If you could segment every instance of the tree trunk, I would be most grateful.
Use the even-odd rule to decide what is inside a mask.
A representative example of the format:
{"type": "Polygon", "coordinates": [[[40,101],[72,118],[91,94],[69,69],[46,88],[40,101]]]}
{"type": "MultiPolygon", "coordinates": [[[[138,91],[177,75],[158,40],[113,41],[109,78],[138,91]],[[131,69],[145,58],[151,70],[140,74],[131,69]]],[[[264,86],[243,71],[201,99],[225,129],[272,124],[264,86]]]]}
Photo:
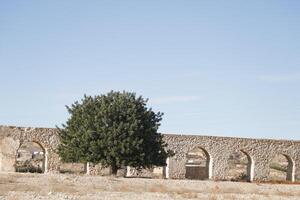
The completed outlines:
{"type": "Polygon", "coordinates": [[[115,165],[111,165],[111,172],[113,176],[116,176],[118,171],[118,167],[115,165]]]}

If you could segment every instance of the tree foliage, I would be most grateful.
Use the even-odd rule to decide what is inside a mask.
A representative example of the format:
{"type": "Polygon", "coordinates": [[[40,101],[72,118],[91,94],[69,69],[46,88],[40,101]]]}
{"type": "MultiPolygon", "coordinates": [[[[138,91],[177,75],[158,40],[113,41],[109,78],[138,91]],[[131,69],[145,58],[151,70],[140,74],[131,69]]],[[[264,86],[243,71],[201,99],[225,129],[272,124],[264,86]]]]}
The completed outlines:
{"type": "Polygon", "coordinates": [[[67,121],[59,130],[59,134],[61,142],[58,152],[64,162],[86,162],[99,163],[106,167],[111,167],[113,174],[116,174],[118,169],[124,166],[130,166],[136,168],[150,168],[154,166],[162,166],[166,165],[166,158],[172,155],[172,152],[166,150],[167,144],[163,141],[161,133],[157,133],[163,113],[160,112],[156,113],[146,106],[147,100],[143,99],[142,96],[137,97],[135,93],[125,92],[116,92],[112,91],[105,95],[94,96],[94,97],[85,95],[81,102],[77,101],[69,107],[67,106],[70,117],[67,121]]]}

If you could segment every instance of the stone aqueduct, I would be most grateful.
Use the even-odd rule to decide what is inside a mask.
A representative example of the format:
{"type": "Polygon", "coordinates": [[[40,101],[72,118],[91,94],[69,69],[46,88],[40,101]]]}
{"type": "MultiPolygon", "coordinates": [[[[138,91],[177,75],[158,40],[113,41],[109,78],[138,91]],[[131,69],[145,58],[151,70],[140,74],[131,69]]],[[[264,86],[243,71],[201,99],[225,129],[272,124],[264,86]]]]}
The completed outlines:
{"type": "MultiPolygon", "coordinates": [[[[166,178],[179,179],[185,178],[186,172],[186,161],[188,152],[196,148],[201,148],[205,153],[207,157],[207,169],[208,179],[219,180],[228,179],[227,175],[229,170],[228,159],[229,155],[238,150],[242,152],[246,155],[248,160],[247,169],[247,173],[250,181],[257,180],[269,180],[270,170],[269,166],[273,157],[278,154],[284,155],[288,159],[287,172],[287,180],[294,181],[300,181],[300,141],[277,140],[236,138],[207,136],[186,135],[164,134],[164,139],[168,144],[168,148],[174,151],[175,155],[167,160],[167,168],[165,166],[166,178]]],[[[44,171],[48,173],[54,173],[59,171],[60,163],[60,159],[56,152],[59,141],[56,129],[46,128],[25,128],[6,126],[0,126],[0,172],[15,172],[14,166],[16,158],[17,151],[21,144],[25,142],[37,142],[45,151],[44,171]]],[[[89,167],[88,170],[93,170],[93,167],[89,167]]]]}

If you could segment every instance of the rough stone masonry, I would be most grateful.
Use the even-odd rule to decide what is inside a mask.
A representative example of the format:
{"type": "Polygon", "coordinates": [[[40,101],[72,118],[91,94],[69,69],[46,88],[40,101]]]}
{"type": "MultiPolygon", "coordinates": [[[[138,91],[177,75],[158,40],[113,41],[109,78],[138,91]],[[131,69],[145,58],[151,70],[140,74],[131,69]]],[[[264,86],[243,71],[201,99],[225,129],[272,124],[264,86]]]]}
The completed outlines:
{"type": "MultiPolygon", "coordinates": [[[[209,136],[187,135],[164,134],[164,140],[168,143],[168,148],[174,151],[175,155],[166,161],[167,165],[165,168],[165,178],[180,179],[185,179],[187,154],[195,148],[201,148],[207,156],[207,173],[209,179],[218,180],[224,180],[228,178],[228,169],[229,171],[228,159],[230,155],[238,150],[244,153],[248,157],[247,172],[250,181],[257,180],[269,180],[270,176],[270,161],[277,155],[284,155],[288,161],[287,172],[287,180],[292,181],[300,181],[300,141],[284,140],[255,139],[209,136]]],[[[60,159],[56,151],[59,144],[59,139],[57,129],[51,128],[30,128],[6,126],[0,126],[0,172],[15,172],[15,165],[18,148],[25,142],[33,142],[37,143],[43,148],[45,153],[44,166],[44,173],[58,173],[61,163],[60,159]]],[[[87,173],[92,174],[93,167],[87,167],[87,173]]]]}

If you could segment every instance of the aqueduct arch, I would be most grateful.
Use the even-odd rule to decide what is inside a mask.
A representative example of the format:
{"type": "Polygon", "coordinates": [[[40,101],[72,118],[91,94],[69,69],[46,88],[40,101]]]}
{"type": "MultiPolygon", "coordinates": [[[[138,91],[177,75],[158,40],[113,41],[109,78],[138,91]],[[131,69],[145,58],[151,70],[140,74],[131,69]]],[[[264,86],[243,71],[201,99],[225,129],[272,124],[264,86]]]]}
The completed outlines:
{"type": "Polygon", "coordinates": [[[228,177],[230,180],[241,181],[251,181],[253,180],[254,170],[254,162],[250,155],[245,151],[243,150],[236,150],[230,154],[230,156],[228,160],[228,166],[229,168],[228,173],[228,177]]]}
{"type": "Polygon", "coordinates": [[[257,180],[270,180],[270,176],[269,163],[271,159],[276,153],[281,151],[284,154],[289,156],[290,163],[288,168],[289,174],[287,179],[291,181],[300,180],[300,141],[279,140],[259,139],[238,138],[205,136],[165,134],[164,138],[167,143],[169,148],[175,152],[175,156],[169,159],[169,170],[170,178],[181,179],[185,178],[185,167],[182,163],[186,160],[185,154],[190,151],[190,147],[200,146],[207,150],[212,158],[210,162],[212,166],[211,175],[210,179],[219,180],[227,180],[231,178],[228,175],[230,168],[228,160],[231,154],[237,150],[240,150],[246,157],[248,161],[245,170],[248,176],[248,180],[252,181],[257,180]]]}
{"type": "MultiPolygon", "coordinates": [[[[300,181],[300,141],[282,140],[254,139],[241,138],[187,135],[163,134],[163,139],[168,144],[168,148],[176,154],[172,157],[168,158],[167,162],[168,166],[165,169],[165,177],[173,179],[182,179],[186,178],[186,166],[189,152],[198,147],[204,151],[204,154],[208,161],[205,162],[206,175],[209,179],[220,180],[229,179],[228,173],[230,169],[228,160],[231,154],[238,149],[247,157],[247,164],[246,171],[250,181],[255,180],[270,180],[270,170],[269,165],[274,156],[279,152],[284,155],[287,160],[287,172],[286,179],[292,181],[300,181]]],[[[35,142],[41,145],[44,149],[45,160],[44,169],[45,172],[59,172],[61,163],[56,151],[59,144],[59,139],[57,129],[47,128],[27,128],[4,126],[0,126],[0,172],[15,172],[14,166],[18,148],[25,142],[35,142]]],[[[92,164],[88,169],[90,174],[96,174],[100,172],[94,169],[92,164]]]]}
{"type": "Polygon", "coordinates": [[[270,162],[269,166],[270,168],[270,174],[269,176],[271,180],[283,181],[286,180],[291,181],[295,181],[295,164],[294,160],[288,155],[279,153],[275,155],[270,162]]]}
{"type": "Polygon", "coordinates": [[[0,126],[0,147],[2,155],[2,159],[0,171],[5,172],[16,172],[16,160],[18,157],[18,152],[23,144],[30,143],[34,143],[41,147],[43,154],[43,161],[42,172],[54,172],[58,171],[58,168],[60,164],[60,158],[56,153],[56,149],[59,143],[59,138],[57,134],[57,129],[39,128],[28,128],[18,127],[0,126]]]}
{"type": "Polygon", "coordinates": [[[207,151],[204,148],[200,147],[195,147],[195,148],[188,152],[186,156],[186,162],[185,166],[186,170],[186,178],[191,179],[197,179],[202,180],[209,179],[211,176],[211,157],[207,151]]]}
{"type": "Polygon", "coordinates": [[[37,142],[33,141],[31,142],[26,141],[22,142],[17,150],[15,166],[16,172],[22,172],[39,173],[43,173],[47,172],[47,168],[46,166],[47,160],[46,151],[44,147],[40,144],[37,142]]]}

